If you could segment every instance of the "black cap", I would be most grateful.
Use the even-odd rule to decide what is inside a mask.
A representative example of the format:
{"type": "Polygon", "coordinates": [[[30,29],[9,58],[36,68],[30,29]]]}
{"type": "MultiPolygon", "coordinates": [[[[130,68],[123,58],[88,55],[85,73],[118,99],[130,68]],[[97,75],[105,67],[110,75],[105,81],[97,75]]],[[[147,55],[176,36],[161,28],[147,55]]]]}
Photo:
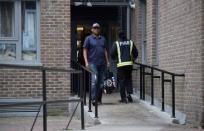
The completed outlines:
{"type": "Polygon", "coordinates": [[[118,35],[120,39],[126,39],[126,35],[124,31],[119,31],[119,34],[118,35]]]}

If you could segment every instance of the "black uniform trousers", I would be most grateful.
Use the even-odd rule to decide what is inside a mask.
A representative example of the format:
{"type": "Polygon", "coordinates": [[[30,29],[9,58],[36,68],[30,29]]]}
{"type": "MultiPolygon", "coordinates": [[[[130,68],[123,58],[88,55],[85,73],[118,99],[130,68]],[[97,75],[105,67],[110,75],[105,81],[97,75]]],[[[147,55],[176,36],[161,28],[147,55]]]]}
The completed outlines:
{"type": "Polygon", "coordinates": [[[132,80],[132,68],[134,67],[130,66],[122,66],[124,67],[119,67],[117,68],[117,72],[118,80],[117,80],[120,90],[121,100],[126,100],[126,96],[127,98],[126,93],[128,94],[128,95],[133,93],[132,80]]]}

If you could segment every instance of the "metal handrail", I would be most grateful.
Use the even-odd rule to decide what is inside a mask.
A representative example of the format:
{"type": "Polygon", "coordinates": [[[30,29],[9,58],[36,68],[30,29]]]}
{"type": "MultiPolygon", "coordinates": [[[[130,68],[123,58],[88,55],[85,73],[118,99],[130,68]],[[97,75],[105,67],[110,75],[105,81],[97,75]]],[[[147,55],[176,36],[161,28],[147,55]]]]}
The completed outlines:
{"type": "Polygon", "coordinates": [[[172,117],[175,118],[175,77],[185,77],[185,74],[179,74],[171,72],[161,69],[148,65],[143,64],[136,62],[134,62],[134,64],[139,65],[140,75],[140,99],[145,100],[145,77],[146,75],[151,76],[151,105],[154,105],[154,79],[157,78],[161,78],[162,96],[161,94],[162,98],[162,111],[165,111],[165,103],[164,99],[165,99],[164,91],[165,87],[164,89],[164,83],[167,82],[171,82],[172,86],[172,117]],[[161,76],[156,76],[154,75],[154,71],[158,71],[161,72],[161,76]],[[165,74],[171,75],[171,79],[168,79],[168,80],[164,78],[165,76],[165,74]],[[147,68],[151,69],[151,73],[147,72],[145,72],[145,68],[147,68]]]}
{"type": "Polygon", "coordinates": [[[150,65],[140,63],[136,62],[134,62],[135,64],[145,67],[156,70],[157,71],[163,72],[167,74],[178,76],[185,76],[185,74],[182,74],[174,73],[161,69],[154,67],[150,65]]]}
{"type": "MultiPolygon", "coordinates": [[[[70,61],[74,64],[77,65],[79,70],[82,70],[83,74],[82,72],[83,76],[83,80],[82,81],[84,82],[84,86],[85,86],[86,81],[86,73],[84,72],[88,72],[89,73],[89,77],[90,79],[91,76],[90,75],[95,75],[95,79],[96,77],[96,73],[89,68],[88,68],[81,64],[75,61],[70,61]]],[[[91,103],[92,102],[91,95],[91,87],[89,84],[89,98],[88,111],[91,112],[92,112],[91,103]]],[[[98,118],[98,98],[97,100],[98,96],[96,96],[95,107],[95,118],[98,118]]],[[[86,106],[86,90],[85,90],[84,91],[84,102],[86,106]]],[[[91,80],[89,79],[89,81],[90,82],[91,80]]],[[[96,93],[97,95],[99,94],[97,93],[96,93]]],[[[84,89],[86,88],[84,87],[84,89]]],[[[98,92],[97,90],[96,92],[98,92]]]]}
{"type": "MultiPolygon", "coordinates": [[[[92,76],[93,74],[95,79],[96,77],[96,73],[89,68],[86,67],[78,63],[78,64],[83,70],[89,72],[92,76]]],[[[98,118],[98,93],[97,93],[96,93],[95,108],[95,118],[98,118]]],[[[89,112],[92,112],[91,107],[91,100],[92,102],[91,95],[91,87],[89,84],[89,107],[88,105],[89,109],[89,112]]],[[[84,92],[85,96],[84,94],[84,99],[86,102],[86,92],[84,92]]],[[[98,87],[96,91],[97,92],[98,92],[98,87]]],[[[85,77],[85,74],[84,75],[85,77]]]]}
{"type": "Polygon", "coordinates": [[[58,103],[73,102],[77,102],[81,101],[81,99],[77,99],[69,100],[63,99],[65,100],[58,100],[44,101],[35,101],[31,102],[33,101],[29,102],[13,102],[4,104],[0,104],[0,108],[7,107],[19,106],[32,105],[40,105],[49,104],[58,103]]]}
{"type": "MultiPolygon", "coordinates": [[[[76,100],[61,100],[51,101],[47,101],[46,81],[46,71],[53,71],[60,72],[71,73],[82,74],[82,71],[71,69],[70,70],[61,68],[46,67],[42,66],[36,66],[22,65],[4,64],[0,64],[1,69],[20,69],[37,70],[42,72],[42,87],[43,97],[43,101],[27,102],[21,102],[6,104],[1,104],[0,107],[9,107],[23,105],[34,105],[38,104],[43,105],[43,131],[47,131],[47,104],[53,103],[70,102],[81,102],[81,128],[84,129],[85,129],[84,118],[84,99],[83,92],[80,92],[80,99],[76,100]]],[[[32,129],[33,127],[35,125],[32,125],[32,129]]],[[[80,88],[83,88],[81,85],[80,88]]],[[[83,91],[83,89],[80,90],[83,91]]]]}
{"type": "Polygon", "coordinates": [[[96,73],[89,68],[86,67],[78,63],[77,63],[82,69],[92,74],[96,75],[96,73]]]}

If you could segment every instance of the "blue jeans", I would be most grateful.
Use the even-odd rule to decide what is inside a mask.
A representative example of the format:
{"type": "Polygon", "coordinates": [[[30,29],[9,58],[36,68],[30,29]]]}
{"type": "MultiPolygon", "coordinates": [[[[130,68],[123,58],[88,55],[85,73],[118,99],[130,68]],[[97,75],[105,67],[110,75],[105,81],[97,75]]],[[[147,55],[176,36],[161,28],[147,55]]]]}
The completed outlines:
{"type": "Polygon", "coordinates": [[[90,69],[97,75],[92,75],[91,78],[91,97],[93,101],[95,100],[97,96],[95,95],[98,95],[98,101],[101,101],[102,97],[102,90],[104,82],[104,75],[105,69],[105,65],[100,65],[90,64],[90,69]],[[97,91],[98,89],[98,93],[97,91]]]}

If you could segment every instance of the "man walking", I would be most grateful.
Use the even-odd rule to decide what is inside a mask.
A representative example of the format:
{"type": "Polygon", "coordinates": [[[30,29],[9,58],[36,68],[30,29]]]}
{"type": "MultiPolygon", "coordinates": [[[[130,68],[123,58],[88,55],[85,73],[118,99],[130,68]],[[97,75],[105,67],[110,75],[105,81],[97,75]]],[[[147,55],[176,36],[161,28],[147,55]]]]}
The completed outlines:
{"type": "Polygon", "coordinates": [[[98,102],[101,103],[102,103],[102,94],[103,82],[104,72],[107,64],[108,66],[109,64],[107,50],[106,45],[106,41],[104,37],[100,35],[100,26],[98,23],[94,23],[91,30],[92,32],[92,34],[86,37],[84,44],[84,46],[83,53],[85,62],[85,66],[91,69],[96,75],[96,79],[92,74],[91,87],[92,85],[91,90],[92,104],[95,105],[96,98],[98,95],[98,102]],[[97,91],[98,89],[98,93],[97,91]]]}
{"type": "Polygon", "coordinates": [[[117,70],[118,80],[118,84],[120,88],[120,94],[121,98],[120,102],[125,103],[127,103],[127,98],[129,102],[131,102],[133,101],[131,95],[133,93],[132,82],[132,73],[133,63],[136,59],[138,55],[138,52],[134,44],[131,40],[127,40],[126,36],[124,32],[120,32],[119,35],[119,41],[116,41],[113,45],[111,51],[111,57],[114,59],[118,58],[117,59],[117,70]],[[127,91],[127,96],[126,94],[127,91]]]}

